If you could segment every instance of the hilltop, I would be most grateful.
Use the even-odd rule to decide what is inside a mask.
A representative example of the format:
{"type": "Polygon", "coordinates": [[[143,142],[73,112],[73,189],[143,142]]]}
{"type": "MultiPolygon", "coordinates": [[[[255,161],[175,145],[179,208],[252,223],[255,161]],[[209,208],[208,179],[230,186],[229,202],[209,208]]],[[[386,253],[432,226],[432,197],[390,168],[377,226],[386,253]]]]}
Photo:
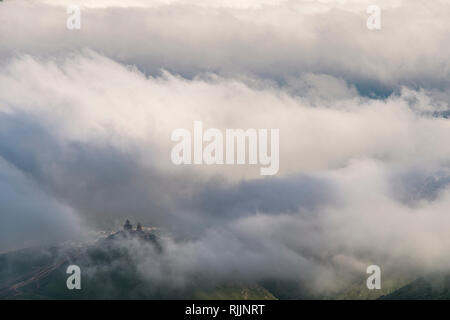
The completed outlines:
{"type": "Polygon", "coordinates": [[[147,268],[147,264],[151,266],[163,252],[164,248],[159,237],[151,231],[144,230],[140,225],[134,230],[128,220],[123,229],[97,240],[94,244],[81,245],[75,246],[68,244],[59,246],[30,248],[7,253],[0,255],[0,299],[276,299],[273,295],[262,287],[256,284],[247,285],[242,283],[206,282],[201,279],[201,275],[197,276],[198,282],[175,286],[164,280],[159,280],[146,274],[161,272],[170,276],[170,270],[154,270],[147,268]],[[70,264],[78,265],[82,273],[81,290],[67,290],[66,281],[69,275],[65,273],[70,264]]]}

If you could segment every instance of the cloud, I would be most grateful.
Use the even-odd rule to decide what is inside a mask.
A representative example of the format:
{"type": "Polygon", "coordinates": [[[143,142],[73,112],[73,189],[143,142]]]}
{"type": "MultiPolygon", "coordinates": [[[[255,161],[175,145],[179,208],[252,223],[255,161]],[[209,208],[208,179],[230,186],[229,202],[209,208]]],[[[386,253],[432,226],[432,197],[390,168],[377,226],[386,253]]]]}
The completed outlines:
{"type": "Polygon", "coordinates": [[[1,56],[10,56],[12,52],[29,53],[40,56],[64,55],[71,51],[88,47],[122,63],[134,65],[147,74],[157,75],[162,68],[190,79],[203,72],[212,72],[226,76],[248,75],[271,80],[283,86],[290,79],[306,73],[324,74],[343,79],[356,88],[364,95],[385,97],[402,86],[433,88],[443,90],[448,87],[449,72],[448,19],[450,7],[447,1],[435,1],[432,6],[422,1],[381,1],[380,5],[383,11],[382,29],[377,33],[366,29],[367,14],[365,10],[371,1],[300,1],[296,2],[286,1],[273,2],[269,5],[259,5],[255,8],[235,7],[232,2],[224,2],[218,7],[208,2],[170,2],[138,1],[149,5],[124,8],[116,7],[114,2],[105,2],[101,8],[89,7],[93,2],[79,2],[88,6],[82,12],[82,30],[72,31],[65,29],[67,16],[64,6],[47,5],[41,2],[12,1],[4,3],[0,15],[3,22],[1,56]],[[16,12],[14,16],[7,13],[16,12]]]}
{"type": "Polygon", "coordinates": [[[0,36],[0,199],[6,201],[1,216],[12,227],[4,230],[1,250],[23,247],[28,241],[55,240],[64,235],[80,235],[87,225],[93,228],[119,226],[125,217],[166,228],[170,235],[163,238],[164,254],[158,258],[146,248],[129,244],[139,258],[139,267],[145,277],[185,285],[199,274],[216,279],[255,281],[271,279],[294,281],[313,293],[339,289],[364,274],[368,264],[379,264],[384,270],[417,274],[429,270],[446,270],[450,265],[445,253],[449,245],[448,227],[450,146],[445,142],[450,133],[449,113],[448,1],[437,1],[424,12],[422,1],[383,2],[383,27],[379,33],[365,29],[365,6],[355,1],[284,1],[253,5],[172,2],[167,4],[136,1],[124,7],[108,1],[94,6],[84,2],[82,31],[71,32],[65,29],[66,10],[55,3],[13,1],[0,4],[0,18],[4,32],[0,36]],[[192,130],[193,120],[201,120],[206,128],[280,128],[280,172],[277,177],[261,178],[258,166],[175,166],[170,162],[171,132],[179,127],[192,130]],[[164,273],[168,265],[172,273],[169,278],[164,273]]]}
{"type": "MultiPolygon", "coordinates": [[[[178,128],[193,129],[193,120],[202,120],[205,128],[280,128],[280,174],[323,170],[345,166],[350,159],[367,157],[392,162],[425,162],[429,164],[443,162],[450,153],[450,148],[441,143],[440,137],[447,136],[450,129],[447,119],[435,115],[443,110],[442,104],[432,105],[432,95],[425,90],[419,91],[404,90],[381,101],[350,95],[330,105],[329,97],[320,95],[314,85],[323,75],[314,76],[307,93],[316,94],[314,104],[307,98],[294,96],[284,89],[265,85],[255,88],[240,80],[217,77],[186,79],[166,73],[159,77],[146,76],[134,68],[125,66],[88,50],[61,61],[54,59],[39,60],[26,55],[5,64],[0,76],[2,111],[10,114],[21,113],[36,121],[61,143],[87,143],[101,146],[105,144],[127,153],[144,166],[154,166],[168,174],[174,174],[200,171],[203,175],[210,176],[231,174],[229,179],[252,178],[259,176],[258,168],[245,166],[176,167],[169,161],[170,151],[174,144],[170,139],[172,131],[178,128]]],[[[325,77],[337,84],[341,80],[325,77]]],[[[324,87],[327,81],[321,81],[324,87]]]]}
{"type": "Polygon", "coordinates": [[[0,226],[0,252],[8,251],[37,245],[58,243],[65,241],[76,240],[83,236],[82,221],[73,209],[63,203],[57,201],[48,195],[37,185],[20,171],[15,168],[0,158],[0,188],[1,216],[2,222],[0,226]]]}

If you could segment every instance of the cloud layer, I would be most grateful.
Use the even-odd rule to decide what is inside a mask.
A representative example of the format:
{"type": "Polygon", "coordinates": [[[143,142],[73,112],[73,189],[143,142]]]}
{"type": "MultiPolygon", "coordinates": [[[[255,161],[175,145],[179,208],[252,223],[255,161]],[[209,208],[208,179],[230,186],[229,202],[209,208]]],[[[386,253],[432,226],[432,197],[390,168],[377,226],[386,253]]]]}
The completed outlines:
{"type": "Polygon", "coordinates": [[[51,1],[6,1],[0,5],[0,91],[0,191],[2,221],[0,250],[14,249],[32,243],[68,238],[82,234],[86,224],[95,228],[119,225],[125,217],[166,228],[173,235],[164,239],[166,254],[160,261],[147,252],[143,256],[142,272],[149,277],[164,278],[161,271],[170,265],[176,282],[184,283],[195,272],[222,279],[258,281],[272,278],[298,282],[313,292],[337,290],[363,274],[368,265],[377,264],[391,272],[417,273],[450,268],[445,253],[450,244],[448,210],[450,203],[450,147],[445,139],[450,136],[449,109],[449,23],[450,5],[448,1],[412,1],[380,2],[383,10],[382,30],[373,33],[365,28],[365,3],[353,1],[267,1],[259,3],[154,2],[136,1],[120,7],[112,1],[82,3],[82,30],[70,31],[65,28],[66,8],[51,1]],[[256,166],[175,166],[170,162],[171,132],[179,127],[192,130],[193,120],[202,120],[206,128],[280,128],[280,174],[276,177],[262,179],[256,166]]]}

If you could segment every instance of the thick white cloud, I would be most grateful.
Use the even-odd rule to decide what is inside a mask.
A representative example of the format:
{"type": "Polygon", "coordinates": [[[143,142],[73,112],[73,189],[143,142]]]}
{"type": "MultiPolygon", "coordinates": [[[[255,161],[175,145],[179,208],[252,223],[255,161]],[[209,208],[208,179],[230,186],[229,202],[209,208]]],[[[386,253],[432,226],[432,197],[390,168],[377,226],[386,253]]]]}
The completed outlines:
{"type": "Polygon", "coordinates": [[[304,72],[326,74],[342,78],[358,88],[365,95],[385,95],[403,85],[443,89],[448,88],[449,70],[449,24],[450,6],[448,1],[434,1],[432,6],[428,1],[386,1],[379,4],[382,9],[382,30],[373,32],[366,28],[367,14],[365,10],[369,2],[344,1],[316,2],[311,1],[283,2],[273,6],[262,6],[255,9],[235,8],[225,5],[219,8],[173,3],[168,6],[119,8],[115,7],[97,8],[85,8],[82,12],[82,29],[77,31],[66,30],[66,8],[62,6],[49,6],[38,1],[34,2],[17,1],[5,2],[0,10],[2,25],[0,55],[7,56],[20,52],[36,55],[63,55],[70,51],[87,47],[95,50],[123,63],[136,65],[146,73],[156,74],[162,68],[189,78],[203,72],[213,72],[231,77],[250,74],[282,84],[291,78],[301,76],[304,72]],[[319,12],[307,10],[312,6],[326,9],[319,12]]]}
{"type": "MultiPolygon", "coordinates": [[[[302,171],[323,170],[344,166],[353,158],[376,158],[386,161],[411,163],[418,162],[432,163],[445,161],[450,155],[450,147],[442,143],[441,138],[450,135],[450,124],[446,119],[432,116],[433,112],[442,110],[442,105],[433,105],[427,91],[417,92],[405,89],[401,93],[384,100],[373,100],[361,98],[339,80],[329,76],[314,75],[302,78],[306,98],[290,95],[288,91],[270,86],[253,88],[240,81],[213,77],[202,79],[186,80],[166,73],[160,77],[147,77],[133,68],[128,68],[96,54],[87,52],[59,62],[52,60],[41,61],[28,56],[14,60],[5,66],[0,74],[0,90],[3,103],[3,111],[28,113],[53,130],[60,140],[84,142],[100,140],[122,148],[122,144],[134,143],[142,154],[150,153],[149,148],[157,148],[159,154],[144,155],[142,161],[168,170],[185,171],[187,167],[174,167],[170,159],[170,151],[175,143],[170,140],[171,132],[179,127],[193,131],[193,120],[202,120],[205,128],[280,128],[281,175],[302,171]],[[309,104],[308,95],[315,96],[314,107],[309,104]]],[[[259,173],[258,168],[214,166],[194,168],[200,173],[207,172],[212,174],[257,177],[259,173]]]]}
{"type": "Polygon", "coordinates": [[[70,31],[65,28],[65,2],[39,1],[6,1],[0,5],[0,97],[0,172],[14,171],[18,178],[0,174],[1,198],[11,193],[6,189],[24,185],[27,192],[15,192],[15,198],[23,200],[19,210],[9,202],[1,216],[16,226],[17,233],[4,235],[3,248],[22,247],[23,231],[33,210],[35,219],[54,222],[55,228],[37,227],[36,241],[44,231],[54,239],[61,235],[47,230],[66,230],[78,217],[96,225],[112,225],[126,216],[167,228],[184,241],[165,239],[166,255],[160,260],[142,257],[149,277],[160,278],[168,263],[181,284],[196,272],[221,278],[298,280],[312,290],[332,290],[365,273],[365,266],[376,263],[390,271],[418,273],[428,270],[446,270],[450,264],[444,253],[449,246],[448,228],[450,147],[446,140],[450,136],[449,109],[449,2],[406,1],[382,2],[382,30],[374,32],[365,29],[366,2],[344,1],[214,2],[127,2],[126,6],[110,1],[96,2],[82,1],[82,30],[70,31]],[[192,130],[193,120],[201,120],[206,128],[280,128],[280,174],[267,179],[259,177],[259,166],[174,166],[170,160],[171,132],[179,127],[192,130]]]}

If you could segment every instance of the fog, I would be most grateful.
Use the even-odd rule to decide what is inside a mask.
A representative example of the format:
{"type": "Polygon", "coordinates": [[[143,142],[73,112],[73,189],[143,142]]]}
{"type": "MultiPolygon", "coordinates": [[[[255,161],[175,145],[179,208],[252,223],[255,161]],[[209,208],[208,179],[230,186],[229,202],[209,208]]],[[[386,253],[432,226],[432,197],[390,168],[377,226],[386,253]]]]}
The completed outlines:
{"type": "Polygon", "coordinates": [[[364,276],[367,265],[376,264],[391,272],[418,274],[425,272],[448,270],[450,184],[449,105],[450,64],[449,1],[382,1],[382,30],[372,32],[366,28],[366,1],[263,1],[259,2],[153,1],[82,1],[82,29],[67,30],[65,1],[16,1],[0,3],[0,216],[0,252],[58,241],[85,240],[91,230],[119,227],[125,218],[166,229],[162,257],[133,244],[143,276],[180,285],[193,281],[195,273],[232,281],[260,281],[268,278],[299,282],[314,293],[340,289],[358,276],[364,276]],[[206,128],[280,128],[280,172],[274,177],[259,176],[259,166],[246,165],[176,166],[170,160],[172,130],[180,128],[192,129],[194,120],[201,120],[206,128]]]}

